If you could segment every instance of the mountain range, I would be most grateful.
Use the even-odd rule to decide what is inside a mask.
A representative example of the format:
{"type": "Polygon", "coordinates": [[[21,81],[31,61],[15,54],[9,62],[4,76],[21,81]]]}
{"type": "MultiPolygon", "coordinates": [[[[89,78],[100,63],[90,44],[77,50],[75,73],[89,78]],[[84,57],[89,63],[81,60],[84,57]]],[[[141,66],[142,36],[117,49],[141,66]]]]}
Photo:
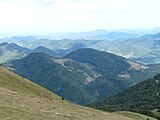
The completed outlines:
{"type": "Polygon", "coordinates": [[[154,34],[139,34],[134,36],[134,35],[127,32],[128,31],[124,32],[117,31],[113,32],[109,32],[102,30],[101,31],[87,32],[82,34],[94,37],[92,38],[79,37],[75,35],[78,39],[68,39],[71,37],[67,37],[60,40],[54,39],[47,39],[47,37],[42,38],[34,36],[18,37],[15,36],[10,38],[5,38],[0,40],[2,42],[14,43],[20,46],[22,46],[33,50],[40,46],[42,46],[46,48],[54,51],[58,53],[56,57],[62,57],[71,52],[78,49],[83,48],[91,48],[108,52],[113,53],[117,55],[122,56],[126,58],[146,64],[152,64],[159,63],[160,59],[159,51],[160,36],[158,32],[154,34]],[[107,37],[111,37],[108,40],[107,37]]]}
{"type": "Polygon", "coordinates": [[[39,52],[45,53],[55,57],[62,57],[74,50],[78,49],[79,48],[83,48],[83,45],[79,44],[77,44],[74,46],[73,46],[69,49],[64,50],[60,50],[54,51],[43,46],[38,46],[37,48],[33,49],[34,50],[28,48],[22,47],[14,43],[10,43],[10,44],[5,42],[1,44],[0,45],[0,64],[8,63],[12,61],[13,60],[22,58],[30,54],[30,53],[34,53],[39,52]]]}
{"type": "Polygon", "coordinates": [[[96,40],[112,40],[110,41],[117,40],[133,38],[147,34],[155,34],[159,32],[160,32],[160,27],[154,27],[156,28],[141,29],[137,29],[131,30],[127,29],[111,30],[98,30],[86,32],[69,33],[52,33],[45,35],[39,37],[44,38],[57,40],[66,39],[64,38],[69,39],[73,39],[73,40],[77,39],[81,39],[96,40]]]}
{"type": "Polygon", "coordinates": [[[69,100],[76,103],[81,104],[86,104],[93,101],[103,99],[128,87],[155,75],[157,71],[148,66],[133,62],[126,59],[122,57],[109,53],[102,51],[98,51],[94,49],[89,49],[81,49],[74,51],[62,58],[55,58],[47,54],[41,53],[32,53],[25,57],[14,61],[10,62],[10,64],[6,64],[5,66],[20,75],[31,80],[32,81],[69,100]]]}
{"type": "Polygon", "coordinates": [[[21,58],[25,56],[29,53],[31,52],[31,50],[23,47],[21,47],[13,43],[9,44],[7,43],[4,43],[0,44],[0,63],[3,63],[8,62],[12,60],[21,58]]]}
{"type": "Polygon", "coordinates": [[[79,39],[94,40],[104,40],[111,41],[115,40],[126,39],[133,38],[139,36],[139,34],[125,32],[117,31],[111,31],[101,30],[98,30],[94,31],[86,32],[70,33],[64,33],[56,34],[58,33],[54,34],[48,34],[50,35],[44,37],[51,39],[59,39],[57,40],[64,39],[70,39],[74,40],[79,39]]]}
{"type": "Polygon", "coordinates": [[[119,30],[111,31],[101,30],[88,32],[74,33],[66,33],[52,34],[44,36],[16,36],[0,39],[0,97],[0,119],[5,120],[11,119],[12,120],[32,120],[30,119],[39,120],[62,120],[60,119],[69,120],[117,120],[151,120],[160,119],[160,55],[160,27],[154,29],[136,30],[119,30]],[[83,107],[78,105],[83,105],[89,107],[83,107]]]}

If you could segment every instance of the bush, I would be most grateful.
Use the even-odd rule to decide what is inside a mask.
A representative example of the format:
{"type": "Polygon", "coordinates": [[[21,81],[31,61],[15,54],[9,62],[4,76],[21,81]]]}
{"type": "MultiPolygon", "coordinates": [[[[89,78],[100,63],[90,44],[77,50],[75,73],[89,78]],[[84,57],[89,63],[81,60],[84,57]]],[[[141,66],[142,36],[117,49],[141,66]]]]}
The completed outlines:
{"type": "Polygon", "coordinates": [[[159,114],[156,118],[159,120],[160,120],[160,116],[159,114]]]}

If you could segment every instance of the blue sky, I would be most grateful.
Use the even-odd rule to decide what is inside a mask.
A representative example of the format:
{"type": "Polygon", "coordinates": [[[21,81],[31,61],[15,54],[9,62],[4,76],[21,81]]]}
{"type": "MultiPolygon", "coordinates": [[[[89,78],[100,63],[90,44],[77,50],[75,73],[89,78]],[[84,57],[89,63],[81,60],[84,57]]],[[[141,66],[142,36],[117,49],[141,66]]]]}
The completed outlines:
{"type": "Polygon", "coordinates": [[[131,29],[146,28],[150,28],[160,26],[160,0],[0,0],[0,33],[21,33],[19,34],[27,33],[34,33],[32,34],[63,32],[75,32],[88,31],[100,29],[112,30],[117,29],[131,29]]]}

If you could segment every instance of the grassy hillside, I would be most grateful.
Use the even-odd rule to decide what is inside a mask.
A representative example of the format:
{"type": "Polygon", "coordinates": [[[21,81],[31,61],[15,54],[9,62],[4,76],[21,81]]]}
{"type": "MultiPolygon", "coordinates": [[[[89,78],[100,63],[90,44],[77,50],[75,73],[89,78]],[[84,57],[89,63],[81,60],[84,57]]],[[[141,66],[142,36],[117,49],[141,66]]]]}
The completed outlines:
{"type": "Polygon", "coordinates": [[[124,116],[112,113],[108,113],[95,110],[75,105],[73,105],[61,99],[61,98],[45,89],[9,71],[5,69],[0,67],[0,98],[1,96],[0,103],[0,120],[130,120],[130,118],[128,117],[124,117],[124,116]]]}
{"type": "Polygon", "coordinates": [[[127,111],[119,111],[117,112],[116,113],[116,114],[126,116],[124,117],[128,117],[135,120],[157,120],[155,118],[149,117],[148,116],[136,113],[127,111]]]}
{"type": "Polygon", "coordinates": [[[143,82],[129,88],[115,95],[109,97],[105,100],[104,101],[92,104],[95,107],[102,110],[107,111],[115,111],[124,110],[128,110],[144,114],[152,116],[157,118],[160,119],[160,93],[160,74],[157,74],[153,79],[149,79],[143,82]]]}

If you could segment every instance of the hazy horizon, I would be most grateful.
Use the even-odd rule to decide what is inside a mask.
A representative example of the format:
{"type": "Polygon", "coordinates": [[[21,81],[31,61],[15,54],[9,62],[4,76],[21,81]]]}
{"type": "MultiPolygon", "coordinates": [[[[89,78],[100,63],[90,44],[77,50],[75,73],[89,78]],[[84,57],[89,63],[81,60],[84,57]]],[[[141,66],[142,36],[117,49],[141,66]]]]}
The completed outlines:
{"type": "Polygon", "coordinates": [[[0,13],[1,17],[0,22],[0,33],[26,34],[42,34],[62,32],[82,32],[98,30],[106,30],[129,29],[133,30],[137,29],[146,29],[155,27],[160,26],[159,19],[160,21],[160,16],[158,16],[160,13],[160,0],[136,0],[132,1],[122,0],[0,0],[0,13]]]}

